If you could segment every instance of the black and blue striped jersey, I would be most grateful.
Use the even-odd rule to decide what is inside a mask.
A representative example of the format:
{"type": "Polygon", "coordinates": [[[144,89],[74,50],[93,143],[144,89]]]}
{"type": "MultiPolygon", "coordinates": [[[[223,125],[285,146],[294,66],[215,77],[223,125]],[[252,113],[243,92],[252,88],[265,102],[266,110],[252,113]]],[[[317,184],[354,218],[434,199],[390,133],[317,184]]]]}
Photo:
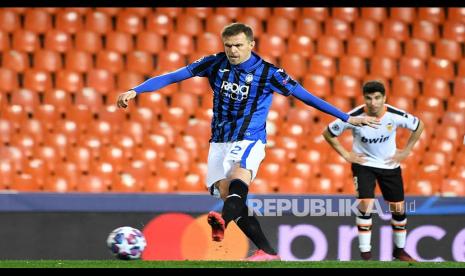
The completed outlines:
{"type": "Polygon", "coordinates": [[[265,61],[253,52],[250,58],[242,64],[236,65],[230,64],[224,52],[204,57],[186,66],[194,76],[207,77],[214,94],[213,101],[213,116],[211,124],[212,132],[210,142],[229,142],[245,140],[260,140],[266,144],[266,120],[272,101],[273,92],[288,96],[292,94],[298,83],[283,70],[265,61]]]}

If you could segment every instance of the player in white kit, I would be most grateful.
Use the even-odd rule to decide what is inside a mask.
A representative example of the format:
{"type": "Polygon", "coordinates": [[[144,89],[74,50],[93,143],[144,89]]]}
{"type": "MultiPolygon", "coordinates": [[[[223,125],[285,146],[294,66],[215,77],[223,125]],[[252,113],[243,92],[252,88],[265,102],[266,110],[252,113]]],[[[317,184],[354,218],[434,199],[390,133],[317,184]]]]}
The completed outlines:
{"type": "Polygon", "coordinates": [[[353,178],[356,190],[356,196],[359,202],[358,208],[360,212],[356,217],[356,224],[358,228],[358,239],[362,259],[367,260],[371,259],[371,239],[372,217],[370,211],[374,203],[376,181],[378,181],[383,197],[388,203],[392,216],[391,223],[393,230],[394,245],[393,258],[403,261],[416,261],[404,251],[406,239],[406,228],[407,220],[404,205],[404,193],[400,162],[408,156],[423,131],[424,125],[420,119],[404,111],[386,104],[385,87],[381,82],[371,81],[364,84],[363,89],[365,104],[357,107],[348,113],[352,116],[377,116],[382,124],[378,128],[360,127],[351,125],[338,119],[329,124],[322,135],[326,140],[344,159],[352,164],[353,178]],[[412,131],[405,148],[400,150],[396,146],[396,131],[398,127],[406,128],[412,131]],[[352,130],[353,144],[351,151],[346,150],[336,138],[348,129],[352,130]]]}

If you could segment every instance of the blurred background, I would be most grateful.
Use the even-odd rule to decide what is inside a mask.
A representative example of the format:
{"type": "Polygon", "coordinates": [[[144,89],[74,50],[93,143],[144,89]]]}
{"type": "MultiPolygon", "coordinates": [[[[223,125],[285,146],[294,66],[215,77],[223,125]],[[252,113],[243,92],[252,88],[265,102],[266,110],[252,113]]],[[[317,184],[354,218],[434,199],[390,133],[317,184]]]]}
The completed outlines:
{"type": "MultiPolygon", "coordinates": [[[[253,28],[257,44],[254,50],[266,60],[282,67],[308,90],[346,112],[363,103],[361,87],[365,81],[376,79],[384,82],[387,90],[387,103],[420,117],[427,126],[412,153],[402,165],[406,195],[429,199],[452,201],[456,206],[463,205],[465,193],[465,147],[462,142],[465,134],[465,8],[404,7],[400,8],[358,8],[349,7],[319,8],[267,7],[247,8],[221,7],[127,8],[71,7],[30,8],[0,8],[0,180],[2,215],[17,217],[19,211],[33,215],[35,211],[106,212],[98,203],[96,209],[68,208],[66,199],[80,193],[85,199],[111,195],[123,200],[136,195],[154,196],[154,201],[169,195],[175,201],[182,201],[194,194],[206,195],[205,180],[213,96],[206,78],[193,78],[166,87],[156,92],[140,94],[125,110],[118,110],[115,105],[118,94],[138,85],[147,78],[180,68],[206,55],[223,51],[220,33],[224,26],[236,21],[248,24],[253,28]]],[[[293,99],[275,94],[267,122],[268,140],[266,156],[250,192],[259,195],[301,195],[350,196],[354,194],[350,167],[324,140],[320,133],[334,118],[293,99]]],[[[218,204],[207,196],[199,196],[211,205],[192,213],[206,212],[218,204]]],[[[351,147],[352,137],[347,131],[340,139],[347,149],[351,147]]],[[[398,134],[400,147],[404,146],[410,132],[401,130],[398,134]]],[[[132,211],[113,206],[131,206],[127,203],[108,206],[114,212],[132,211]]],[[[15,228],[6,227],[3,233],[14,236],[15,228]]],[[[192,212],[173,207],[159,211],[192,212]]],[[[451,207],[439,215],[461,212],[451,207]]],[[[137,210],[145,212],[152,210],[146,206],[137,210]]]]}

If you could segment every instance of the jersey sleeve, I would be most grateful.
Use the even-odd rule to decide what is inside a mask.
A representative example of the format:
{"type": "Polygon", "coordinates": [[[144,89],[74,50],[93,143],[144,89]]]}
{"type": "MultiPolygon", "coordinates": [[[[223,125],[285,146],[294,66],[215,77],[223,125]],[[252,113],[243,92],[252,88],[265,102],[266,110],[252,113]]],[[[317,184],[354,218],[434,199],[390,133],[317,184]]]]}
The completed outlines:
{"type": "Polygon", "coordinates": [[[219,55],[215,54],[213,55],[205,56],[199,59],[188,65],[187,64],[187,68],[193,75],[194,76],[203,77],[207,75],[211,69],[213,64],[217,61],[219,55]]]}
{"type": "Polygon", "coordinates": [[[327,128],[329,132],[332,136],[336,137],[342,134],[346,129],[350,128],[351,125],[350,124],[345,122],[340,119],[337,119],[329,124],[327,128]]]}
{"type": "Polygon", "coordinates": [[[411,114],[404,112],[404,113],[401,117],[400,115],[397,117],[400,117],[396,120],[398,128],[399,127],[406,128],[411,130],[414,131],[418,128],[419,124],[419,119],[411,114]]]}
{"type": "Polygon", "coordinates": [[[273,91],[275,91],[280,94],[287,96],[291,95],[297,86],[297,82],[290,77],[284,70],[285,69],[279,69],[275,71],[275,73],[271,76],[270,83],[271,87],[273,91]]]}

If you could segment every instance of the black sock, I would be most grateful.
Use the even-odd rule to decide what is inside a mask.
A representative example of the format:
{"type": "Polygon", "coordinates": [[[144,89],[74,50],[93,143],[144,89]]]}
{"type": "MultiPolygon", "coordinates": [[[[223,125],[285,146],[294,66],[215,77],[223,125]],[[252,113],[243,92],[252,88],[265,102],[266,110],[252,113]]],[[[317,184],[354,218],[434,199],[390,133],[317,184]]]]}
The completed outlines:
{"type": "Polygon", "coordinates": [[[264,234],[256,217],[248,215],[248,207],[246,206],[241,214],[241,217],[235,222],[238,226],[247,237],[260,249],[271,255],[277,255],[276,251],[271,247],[267,239],[264,234]]]}
{"type": "Polygon", "coordinates": [[[233,179],[230,184],[229,189],[229,194],[227,198],[224,203],[222,211],[222,216],[225,222],[226,227],[230,221],[235,219],[239,217],[243,211],[247,207],[245,203],[247,197],[248,187],[242,180],[238,179],[233,179]]]}

